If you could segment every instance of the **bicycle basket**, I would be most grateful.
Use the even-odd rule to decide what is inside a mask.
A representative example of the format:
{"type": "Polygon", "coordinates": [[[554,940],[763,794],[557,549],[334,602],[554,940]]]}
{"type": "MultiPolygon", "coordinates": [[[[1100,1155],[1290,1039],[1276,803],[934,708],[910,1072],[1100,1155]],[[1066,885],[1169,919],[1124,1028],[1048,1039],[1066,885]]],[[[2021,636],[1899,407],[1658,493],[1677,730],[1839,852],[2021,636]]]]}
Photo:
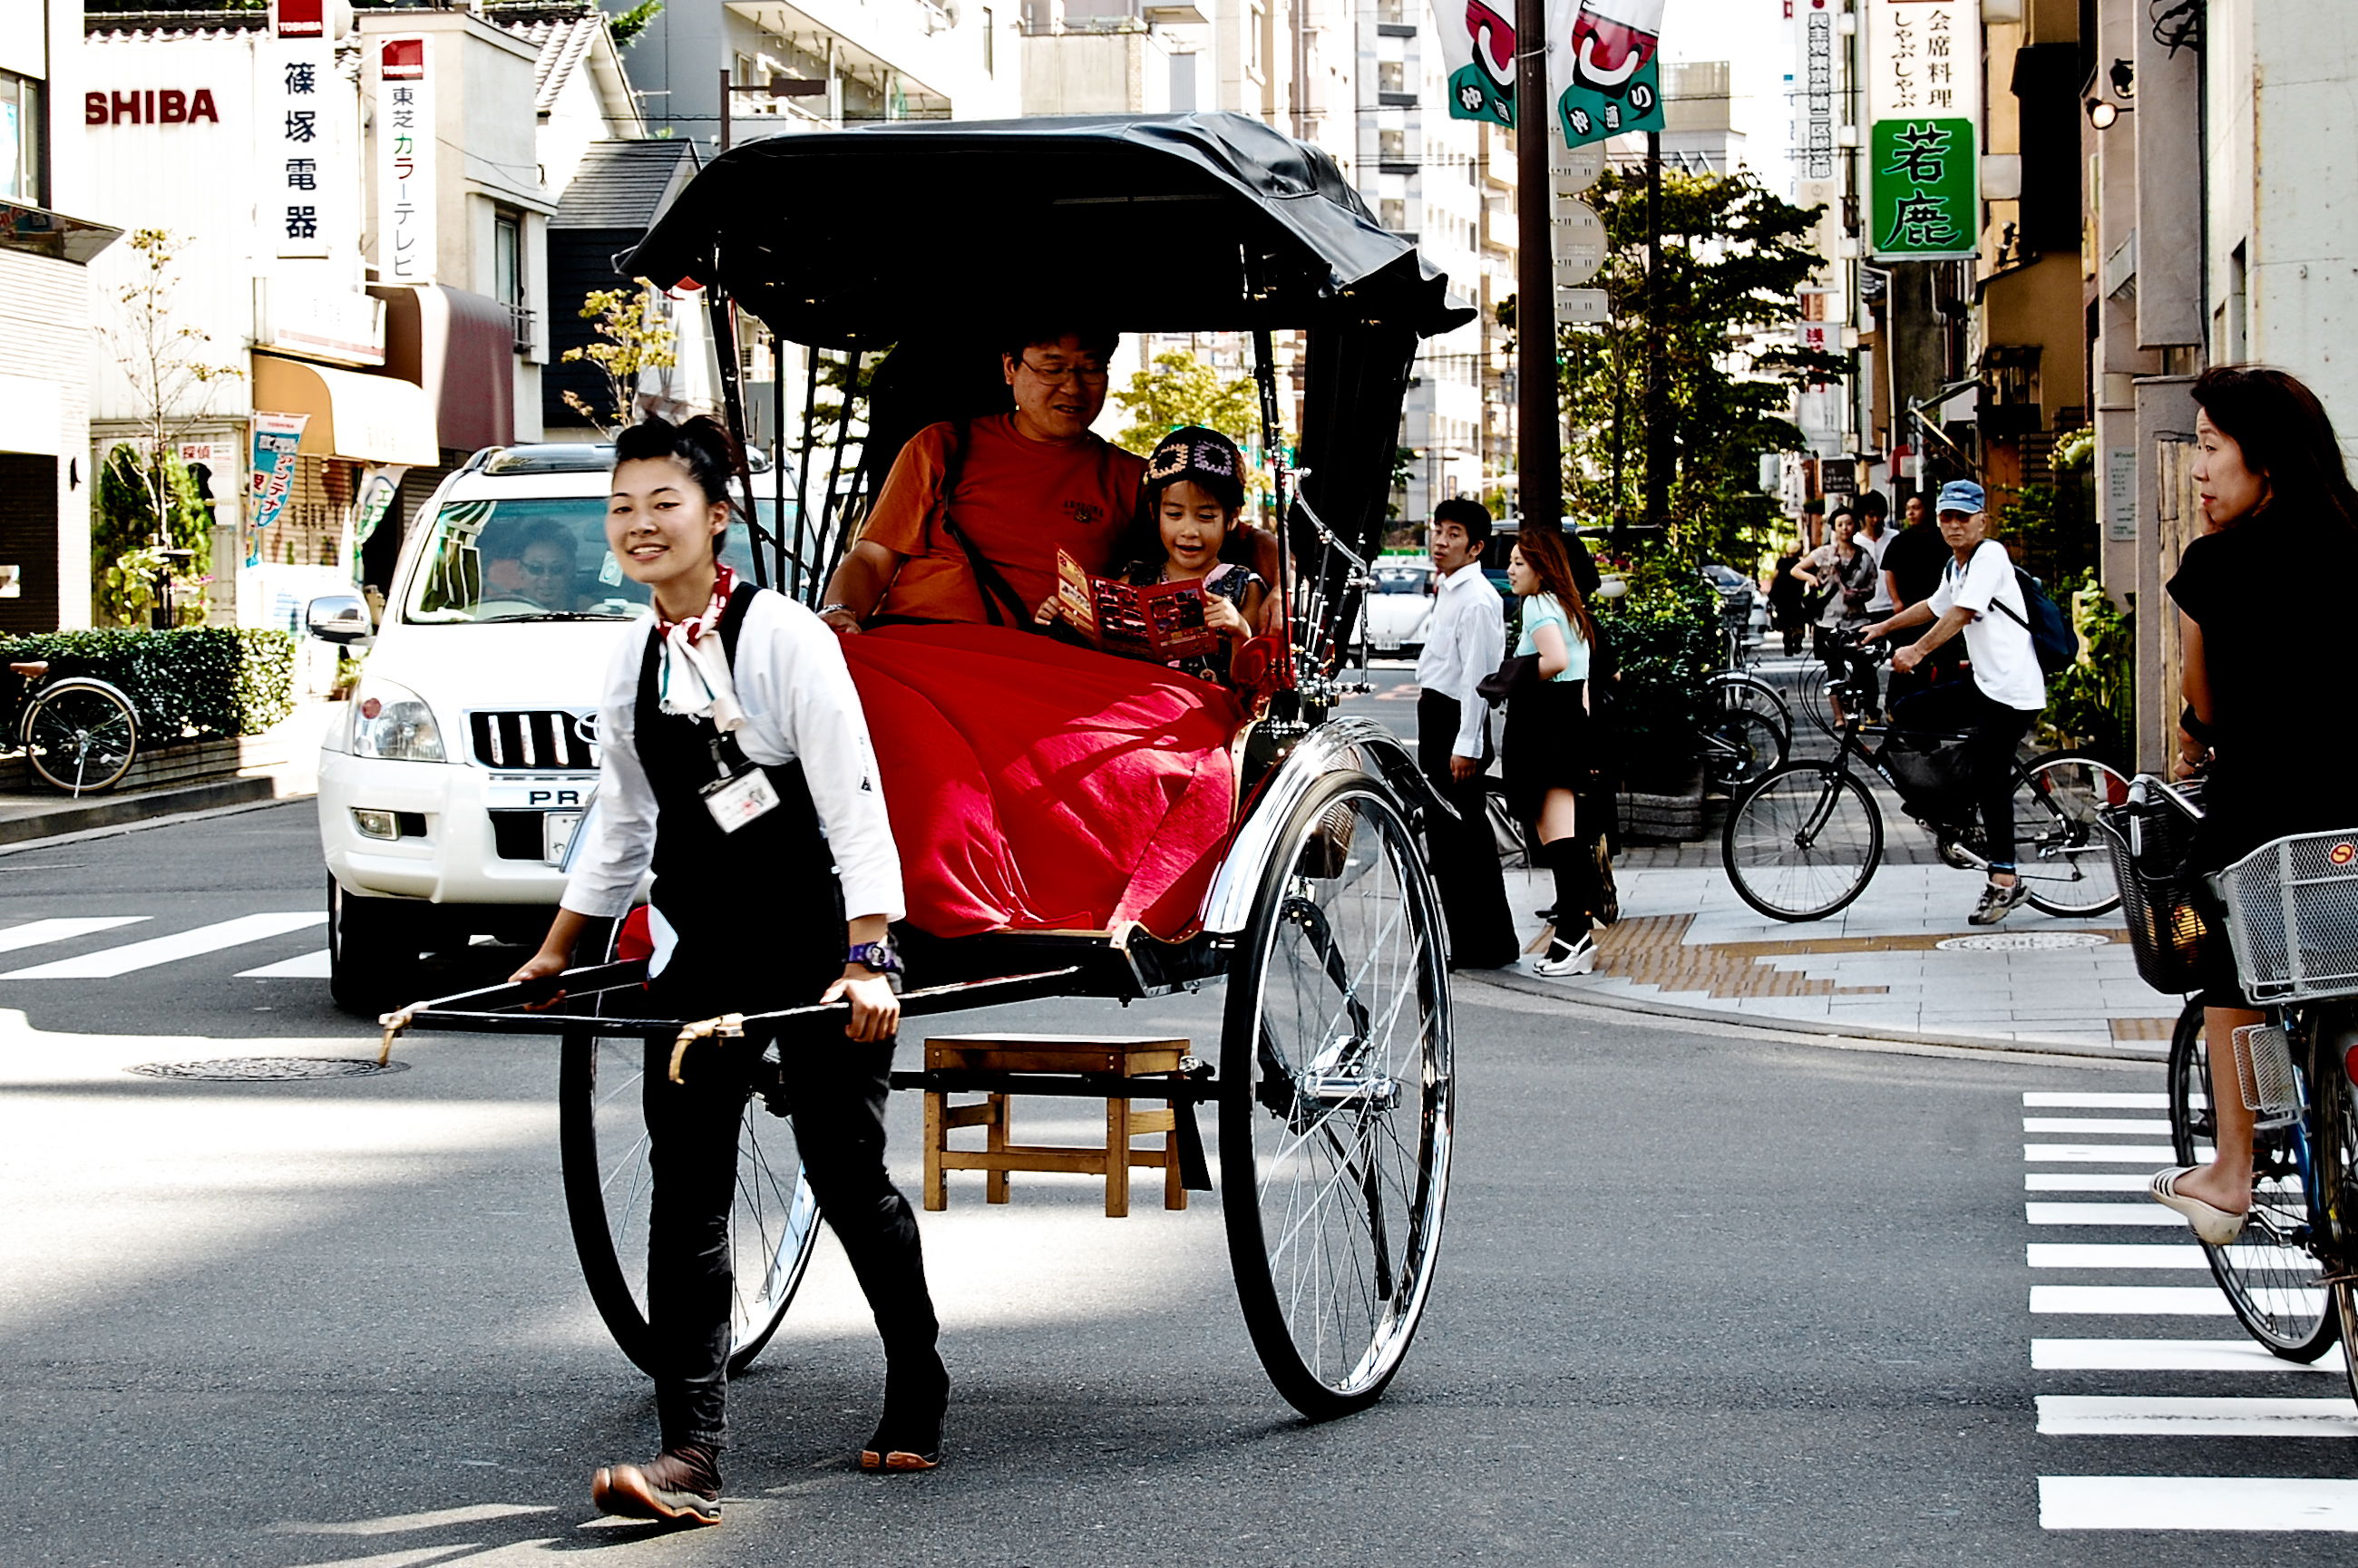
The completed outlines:
{"type": "MultiPolygon", "coordinates": [[[[2202,960],[2215,933],[2199,875],[2186,867],[2195,824],[2190,817],[2163,799],[2141,805],[2130,803],[2100,810],[2095,820],[2109,850],[2139,976],[2157,990],[2181,995],[2203,985],[2202,960]]],[[[2189,784],[2180,793],[2199,798],[2199,786],[2189,784]]]]}
{"type": "Polygon", "coordinates": [[[1974,786],[1968,750],[1970,737],[1923,731],[1894,730],[1880,757],[1884,771],[1912,814],[1933,822],[1951,823],[1971,817],[1974,786]]]}
{"type": "Polygon", "coordinates": [[[2255,1004],[2358,995],[2358,828],[2289,836],[2260,847],[2210,880],[2212,887],[2226,909],[2225,922],[2244,992],[2255,1004]]]}

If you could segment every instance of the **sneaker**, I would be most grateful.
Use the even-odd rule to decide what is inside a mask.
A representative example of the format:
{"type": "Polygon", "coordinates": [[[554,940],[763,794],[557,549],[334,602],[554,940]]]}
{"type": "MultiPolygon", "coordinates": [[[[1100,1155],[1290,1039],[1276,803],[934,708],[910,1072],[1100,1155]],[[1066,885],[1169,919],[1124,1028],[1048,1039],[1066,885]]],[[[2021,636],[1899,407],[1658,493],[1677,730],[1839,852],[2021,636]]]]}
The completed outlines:
{"type": "Polygon", "coordinates": [[[2003,886],[1993,882],[1985,884],[1979,901],[1969,917],[1969,924],[1978,926],[1995,925],[2028,899],[2028,887],[2018,880],[2014,884],[2003,886]]]}
{"type": "Polygon", "coordinates": [[[721,1481],[714,1452],[694,1444],[665,1450],[644,1466],[626,1464],[600,1467],[593,1477],[592,1501],[601,1513],[699,1527],[720,1523],[719,1495],[721,1481]]]}
{"type": "Polygon", "coordinates": [[[1559,938],[1552,942],[1548,955],[1533,965],[1533,973],[1546,977],[1558,977],[1593,973],[1598,956],[1598,949],[1592,935],[1583,934],[1575,944],[1568,944],[1559,938]]]}

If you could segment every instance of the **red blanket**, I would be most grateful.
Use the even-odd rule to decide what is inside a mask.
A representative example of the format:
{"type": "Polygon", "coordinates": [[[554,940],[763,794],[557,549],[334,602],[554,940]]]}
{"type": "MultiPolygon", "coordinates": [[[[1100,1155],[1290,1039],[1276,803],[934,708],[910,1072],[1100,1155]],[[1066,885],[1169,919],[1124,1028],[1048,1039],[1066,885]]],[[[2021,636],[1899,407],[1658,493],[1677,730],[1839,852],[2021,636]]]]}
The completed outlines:
{"type": "Polygon", "coordinates": [[[1001,929],[1101,930],[1132,920],[1165,941],[1190,935],[1233,822],[1237,784],[1230,750],[1245,715],[1228,691],[1158,666],[1078,649],[1028,632],[968,624],[885,628],[845,639],[844,647],[877,751],[912,923],[941,937],[1001,929]]]}

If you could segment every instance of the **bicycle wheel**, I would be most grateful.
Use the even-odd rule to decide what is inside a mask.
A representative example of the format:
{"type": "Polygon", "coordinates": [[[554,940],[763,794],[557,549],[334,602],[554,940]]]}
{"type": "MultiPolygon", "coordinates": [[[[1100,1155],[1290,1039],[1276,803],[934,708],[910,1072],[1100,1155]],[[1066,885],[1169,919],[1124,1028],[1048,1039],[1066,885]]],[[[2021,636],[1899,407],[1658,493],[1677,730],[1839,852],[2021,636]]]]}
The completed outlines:
{"type": "MultiPolygon", "coordinates": [[[[652,1346],[645,1313],[646,1249],[649,1212],[648,1139],[641,1101],[647,1046],[636,1037],[580,1033],[562,1036],[559,1091],[560,1160],[570,1228],[589,1293],[618,1346],[635,1365],[653,1375],[652,1346]]],[[[749,1099],[740,1122],[736,1195],[730,1217],[733,1278],[730,1374],[743,1372],[774,1335],[801,1281],[817,1241],[820,1213],[803,1172],[790,1124],[757,1096],[749,1099]]]]}
{"type": "Polygon", "coordinates": [[[1833,767],[1798,762],[1771,771],[1730,809],[1722,835],[1723,865],[1736,893],[1756,911],[1783,921],[1810,921],[1831,915],[1851,903],[1868,884],[1879,861],[1883,839],[1882,814],[1859,780],[1833,767]]]}
{"type": "Polygon", "coordinates": [[[2041,913],[2062,918],[2096,916],[2116,908],[2121,901],[2107,847],[2095,827],[2095,812],[2127,799],[2128,777],[2087,752],[2066,750],[2044,753],[2021,767],[2013,801],[2017,875],[2028,889],[2028,903],[2041,913]]]}
{"type": "Polygon", "coordinates": [[[1402,1363],[1428,1296],[1440,1240],[1450,1165],[1455,1097],[1449,992],[1437,901],[1404,818],[1379,784],[1345,773],[1318,783],[1288,818],[1262,874],[1250,928],[1230,966],[1221,1046],[1219,1120],[1222,1206],[1238,1301],[1256,1352],[1277,1391],[1304,1415],[1317,1421],[1349,1413],[1377,1400],[1402,1363]]]}
{"type": "Polygon", "coordinates": [[[137,719],[128,701],[111,687],[98,681],[70,680],[50,685],[35,695],[26,711],[20,732],[32,766],[53,787],[75,795],[111,788],[125,774],[136,752],[137,719]]]}
{"type": "Polygon", "coordinates": [[[2358,1397],[2358,1368],[2348,1348],[2358,1342],[2358,1097],[2354,1097],[2349,1072],[2350,1053],[2358,1048],[2358,1016],[2346,1002],[2309,1009],[2308,1019],[2318,1038],[2311,1058],[2309,1127],[2320,1202],[2315,1206],[2324,1218],[2327,1234],[2322,1250],[2331,1260],[2332,1318],[2344,1349],[2345,1375],[2354,1397],[2358,1397]]]}
{"type": "Polygon", "coordinates": [[[1750,708],[1727,708],[1707,715],[1699,733],[1706,778],[1714,785],[1736,795],[1786,761],[1785,741],[1769,719],[1750,708]]]}
{"type": "MultiPolygon", "coordinates": [[[[2298,1146],[2303,1135],[2298,1127],[2263,1130],[2255,1137],[2255,1204],[2241,1237],[2225,1248],[2201,1244],[2217,1282],[2244,1329],[2273,1354],[2295,1362],[2314,1362],[2336,1340],[2338,1324],[2320,1282],[2322,1269],[2307,1249],[2310,1230],[2298,1146]]],[[[2173,1146],[2179,1163],[2191,1165],[2209,1160],[2215,1141],[2201,1004],[2190,1002],[2175,1029],[2168,1070],[2169,1109],[2173,1146]]]]}
{"type": "Polygon", "coordinates": [[[1791,712],[1781,695],[1768,682],[1745,671],[1723,671],[1710,677],[1706,693],[1706,711],[1712,713],[1750,712],[1760,716],[1776,730],[1781,747],[1790,744],[1791,733],[1791,712]]]}

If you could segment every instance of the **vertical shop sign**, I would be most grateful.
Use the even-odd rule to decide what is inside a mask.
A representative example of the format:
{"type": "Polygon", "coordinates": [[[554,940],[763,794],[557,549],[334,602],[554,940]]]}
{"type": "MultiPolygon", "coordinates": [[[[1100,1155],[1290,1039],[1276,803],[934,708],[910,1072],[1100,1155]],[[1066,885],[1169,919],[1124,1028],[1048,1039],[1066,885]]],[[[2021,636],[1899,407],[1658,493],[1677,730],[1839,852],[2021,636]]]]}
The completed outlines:
{"type": "Polygon", "coordinates": [[[259,52],[256,131],[263,192],[259,214],[280,259],[326,259],[337,225],[323,194],[338,189],[334,178],[322,179],[322,170],[334,170],[341,122],[334,106],[333,46],[325,30],[323,0],[274,0],[268,45],[259,52]]]}
{"type": "Polygon", "coordinates": [[[263,534],[282,516],[296,477],[298,447],[309,416],[257,412],[252,416],[252,439],[247,513],[246,567],[260,566],[263,534]]]}
{"type": "Polygon", "coordinates": [[[1660,130],[1664,124],[1658,56],[1664,0],[1582,0],[1569,35],[1569,60],[1563,79],[1568,82],[1556,103],[1566,146],[1577,146],[1626,133],[1660,130]]]}
{"type": "Polygon", "coordinates": [[[436,243],[436,139],[429,41],[423,36],[378,39],[375,84],[376,172],[380,195],[378,276],[386,283],[423,284],[434,281],[436,243]]]}
{"type": "Polygon", "coordinates": [[[1982,105],[1980,0],[1868,0],[1866,6],[1870,252],[1878,260],[1963,259],[1975,254],[1980,224],[1978,128],[1982,105]]]}
{"type": "Polygon", "coordinates": [[[2138,453],[2133,449],[2109,449],[2106,453],[2105,481],[2105,511],[2108,538],[2116,542],[2135,542],[2138,533],[2138,453]]]}
{"type": "MultiPolygon", "coordinates": [[[[1803,0],[1804,8],[1798,18],[1801,50],[1801,109],[1796,154],[1801,179],[1829,181],[1836,176],[1834,96],[1835,22],[1833,0],[1803,0]]],[[[1785,15],[1795,16],[1790,5],[1785,15]]]]}

